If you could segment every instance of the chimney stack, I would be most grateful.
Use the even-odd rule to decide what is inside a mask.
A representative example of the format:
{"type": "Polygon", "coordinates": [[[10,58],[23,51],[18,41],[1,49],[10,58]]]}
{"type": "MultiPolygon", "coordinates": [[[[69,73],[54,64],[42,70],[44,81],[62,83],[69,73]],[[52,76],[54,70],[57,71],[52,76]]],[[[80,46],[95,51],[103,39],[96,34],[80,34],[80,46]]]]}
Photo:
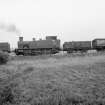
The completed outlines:
{"type": "Polygon", "coordinates": [[[35,41],[35,38],[33,38],[33,41],[35,41]]]}
{"type": "Polygon", "coordinates": [[[19,41],[22,42],[23,41],[23,37],[19,37],[19,41]]]}

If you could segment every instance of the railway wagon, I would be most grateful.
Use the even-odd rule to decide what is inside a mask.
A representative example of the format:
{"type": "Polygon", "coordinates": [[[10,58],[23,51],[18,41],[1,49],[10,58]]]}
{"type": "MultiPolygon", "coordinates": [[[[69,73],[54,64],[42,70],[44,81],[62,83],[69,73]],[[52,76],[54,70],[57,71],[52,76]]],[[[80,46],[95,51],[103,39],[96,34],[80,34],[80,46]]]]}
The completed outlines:
{"type": "Polygon", "coordinates": [[[96,39],[92,40],[92,48],[98,50],[96,51],[100,51],[105,50],[105,39],[96,39]]]}
{"type": "Polygon", "coordinates": [[[10,44],[7,42],[0,42],[0,51],[6,52],[10,52],[10,44]]]}
{"type": "Polygon", "coordinates": [[[36,41],[34,37],[32,41],[23,41],[23,37],[20,37],[18,43],[18,48],[16,49],[15,50],[16,55],[33,55],[48,54],[54,54],[59,52],[60,48],[60,40],[56,38],[58,37],[56,36],[46,36],[46,39],[42,40],[43,39],[37,40],[36,41]]]}
{"type": "Polygon", "coordinates": [[[91,49],[91,41],[74,41],[70,42],[65,42],[63,45],[63,50],[66,51],[67,51],[67,53],[77,52],[78,51],[82,52],[86,52],[86,51],[91,49]]]}

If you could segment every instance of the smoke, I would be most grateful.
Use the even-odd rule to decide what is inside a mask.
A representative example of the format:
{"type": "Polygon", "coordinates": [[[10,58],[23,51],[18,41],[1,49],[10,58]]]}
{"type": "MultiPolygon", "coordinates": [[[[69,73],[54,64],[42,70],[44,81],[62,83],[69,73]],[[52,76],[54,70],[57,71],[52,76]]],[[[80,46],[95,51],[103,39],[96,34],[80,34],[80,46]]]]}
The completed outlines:
{"type": "Polygon", "coordinates": [[[12,24],[0,23],[0,30],[3,30],[7,32],[11,32],[17,34],[19,36],[21,33],[19,29],[17,28],[15,24],[12,24]]]}

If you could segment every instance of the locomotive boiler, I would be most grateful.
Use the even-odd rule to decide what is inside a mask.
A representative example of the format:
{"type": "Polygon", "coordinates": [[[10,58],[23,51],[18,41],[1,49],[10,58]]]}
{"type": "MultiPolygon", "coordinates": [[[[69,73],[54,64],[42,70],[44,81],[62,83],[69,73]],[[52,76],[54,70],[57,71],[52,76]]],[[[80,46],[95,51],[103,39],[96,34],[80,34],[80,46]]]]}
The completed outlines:
{"type": "Polygon", "coordinates": [[[16,55],[32,55],[47,54],[55,54],[59,52],[60,48],[60,41],[61,40],[57,39],[57,36],[46,36],[46,39],[35,40],[35,39],[34,37],[32,41],[25,41],[24,42],[23,37],[19,37],[18,46],[17,50],[16,48],[15,51],[16,55]]]}

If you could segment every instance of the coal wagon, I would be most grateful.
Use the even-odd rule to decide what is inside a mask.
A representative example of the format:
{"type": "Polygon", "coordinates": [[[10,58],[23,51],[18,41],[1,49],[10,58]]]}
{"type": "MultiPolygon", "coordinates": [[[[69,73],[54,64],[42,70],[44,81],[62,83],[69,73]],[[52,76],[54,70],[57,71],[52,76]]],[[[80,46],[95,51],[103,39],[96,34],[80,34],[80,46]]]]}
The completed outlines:
{"type": "Polygon", "coordinates": [[[97,39],[99,38],[92,40],[92,48],[98,50],[96,51],[100,51],[105,50],[105,39],[99,39],[101,38],[97,39]]]}
{"type": "Polygon", "coordinates": [[[63,51],[67,51],[69,53],[80,51],[81,52],[86,52],[86,51],[91,49],[91,41],[74,41],[70,42],[65,42],[63,45],[63,51]]]}
{"type": "Polygon", "coordinates": [[[60,48],[60,40],[56,38],[58,37],[56,36],[46,36],[46,39],[41,40],[43,39],[35,40],[35,39],[34,37],[32,41],[23,41],[23,37],[20,37],[18,43],[18,48],[16,49],[15,50],[16,55],[33,55],[48,54],[55,54],[59,52],[60,48]]]}
{"type": "Polygon", "coordinates": [[[7,42],[0,42],[0,51],[6,52],[10,52],[10,44],[7,42]]]}

